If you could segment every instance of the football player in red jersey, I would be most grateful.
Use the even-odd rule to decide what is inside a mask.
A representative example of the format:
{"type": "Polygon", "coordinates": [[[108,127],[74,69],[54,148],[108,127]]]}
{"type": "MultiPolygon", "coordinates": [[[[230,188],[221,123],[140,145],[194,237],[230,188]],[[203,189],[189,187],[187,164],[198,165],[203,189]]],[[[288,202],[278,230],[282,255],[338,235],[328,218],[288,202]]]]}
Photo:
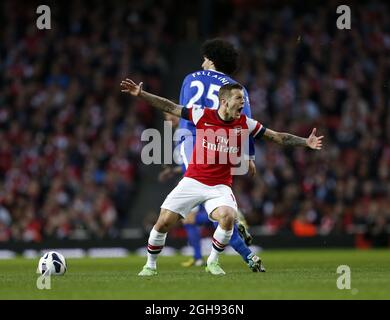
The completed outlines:
{"type": "Polygon", "coordinates": [[[212,249],[207,261],[206,271],[214,275],[221,275],[225,274],[219,263],[219,256],[229,242],[233,231],[233,227],[237,214],[237,205],[231,188],[232,182],[232,171],[236,160],[240,157],[242,137],[246,133],[255,137],[263,137],[284,146],[302,146],[317,150],[321,149],[323,136],[316,136],[316,129],[314,128],[308,138],[299,137],[288,133],[277,132],[267,128],[257,121],[247,117],[241,113],[244,103],[244,95],[242,86],[238,84],[227,84],[220,89],[218,95],[220,107],[216,110],[198,108],[200,107],[186,108],[166,99],[147,92],[142,89],[143,82],[137,85],[130,78],[121,82],[122,91],[131,95],[142,99],[154,107],[193,122],[197,128],[196,142],[191,161],[184,177],[167,197],[161,207],[160,215],[150,234],[148,241],[148,255],[147,262],[138,276],[152,276],[157,274],[156,262],[158,255],[164,247],[167,234],[180,218],[184,218],[196,206],[203,203],[210,219],[219,223],[212,240],[212,249]]]}

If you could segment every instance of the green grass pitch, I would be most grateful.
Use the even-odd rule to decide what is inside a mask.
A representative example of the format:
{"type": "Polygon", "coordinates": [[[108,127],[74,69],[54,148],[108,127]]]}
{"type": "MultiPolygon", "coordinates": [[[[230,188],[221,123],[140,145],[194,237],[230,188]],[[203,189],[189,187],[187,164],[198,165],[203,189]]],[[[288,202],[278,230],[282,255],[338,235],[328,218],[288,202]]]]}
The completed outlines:
{"type": "Polygon", "coordinates": [[[187,258],[182,256],[168,257],[160,257],[158,263],[158,276],[147,278],[138,277],[137,274],[144,264],[145,258],[134,256],[110,259],[100,258],[68,259],[68,272],[62,277],[52,277],[50,290],[38,290],[36,286],[37,275],[35,273],[37,260],[18,258],[10,260],[0,260],[0,299],[127,299],[134,300],[143,299],[147,300],[246,299],[254,300],[271,299],[390,299],[390,250],[371,250],[367,251],[349,250],[269,250],[261,254],[267,269],[267,273],[252,273],[238,256],[222,256],[220,261],[227,274],[223,276],[216,277],[206,273],[202,267],[183,268],[179,264],[187,258]],[[336,272],[338,265],[348,265],[351,270],[351,290],[339,290],[336,285],[339,276],[336,272]]]}

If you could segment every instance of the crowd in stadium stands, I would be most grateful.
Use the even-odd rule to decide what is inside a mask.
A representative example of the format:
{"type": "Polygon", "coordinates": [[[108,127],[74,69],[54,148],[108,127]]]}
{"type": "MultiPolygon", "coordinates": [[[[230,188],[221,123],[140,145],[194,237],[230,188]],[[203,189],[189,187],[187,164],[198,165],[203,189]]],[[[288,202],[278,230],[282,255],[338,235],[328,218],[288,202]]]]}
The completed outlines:
{"type": "MultiPolygon", "coordinates": [[[[25,28],[28,19],[35,19],[34,9],[31,17],[13,9],[13,1],[2,4],[8,20],[0,32],[0,214],[0,241],[11,239],[38,241],[45,237],[66,238],[80,230],[87,230],[91,236],[116,236],[117,227],[126,224],[127,210],[134,197],[141,148],[140,135],[143,129],[154,124],[151,108],[137,100],[123,100],[118,91],[119,81],[131,72],[136,80],[143,79],[151,92],[163,95],[161,81],[167,67],[164,48],[170,47],[175,38],[166,28],[168,13],[161,7],[156,7],[145,16],[137,13],[142,1],[132,1],[125,10],[121,7],[108,11],[101,5],[91,7],[75,1],[70,17],[61,21],[61,27],[47,33],[37,32],[35,25],[25,28]]],[[[253,117],[272,129],[307,136],[313,126],[326,138],[322,152],[315,152],[301,148],[286,149],[274,144],[261,142],[256,145],[257,178],[240,177],[235,178],[234,191],[240,207],[250,225],[260,225],[266,233],[291,231],[298,236],[363,231],[367,239],[385,234],[390,228],[390,33],[389,8],[382,3],[353,4],[352,30],[337,30],[334,2],[313,8],[286,6],[266,7],[268,3],[240,0],[230,0],[231,5],[220,10],[209,37],[220,36],[230,40],[238,46],[242,55],[241,67],[235,78],[249,89],[253,117]]]]}
{"type": "MultiPolygon", "coordinates": [[[[237,78],[249,89],[253,116],[269,127],[281,131],[292,132],[306,137],[313,126],[325,137],[324,149],[320,152],[298,149],[285,150],[271,143],[257,145],[256,160],[259,174],[254,181],[246,178],[236,179],[235,194],[250,224],[259,224],[270,232],[289,229],[299,236],[308,235],[361,231],[369,237],[379,237],[389,231],[390,225],[390,32],[389,7],[383,3],[373,3],[362,6],[352,6],[353,17],[351,30],[337,30],[334,6],[331,2],[327,7],[319,7],[309,14],[300,14],[304,8],[283,7],[276,10],[254,10],[250,7],[236,7],[233,11],[233,18],[218,32],[240,46],[243,57],[243,66],[237,78]]],[[[235,1],[242,4],[249,1],[235,1]]]]}
{"type": "MultiPolygon", "coordinates": [[[[53,7],[53,16],[60,10],[72,10],[67,20],[55,20],[56,27],[48,32],[39,32],[36,27],[36,6],[8,1],[1,4],[6,23],[2,25],[0,49],[0,241],[14,240],[39,241],[44,238],[55,238],[64,239],[86,233],[92,237],[116,237],[120,227],[125,225],[128,212],[135,196],[138,170],[142,145],[140,137],[143,130],[153,124],[153,112],[149,106],[136,100],[122,99],[119,87],[120,80],[130,73],[146,82],[150,91],[161,94],[161,74],[164,68],[164,57],[158,54],[159,47],[169,45],[169,38],[162,35],[164,20],[159,10],[149,13],[150,20],[143,22],[136,9],[128,9],[128,16],[121,21],[123,6],[109,12],[102,4],[92,8],[83,2],[73,1],[71,8],[53,7]]],[[[139,6],[143,1],[133,2],[129,6],[139,6]]]]}

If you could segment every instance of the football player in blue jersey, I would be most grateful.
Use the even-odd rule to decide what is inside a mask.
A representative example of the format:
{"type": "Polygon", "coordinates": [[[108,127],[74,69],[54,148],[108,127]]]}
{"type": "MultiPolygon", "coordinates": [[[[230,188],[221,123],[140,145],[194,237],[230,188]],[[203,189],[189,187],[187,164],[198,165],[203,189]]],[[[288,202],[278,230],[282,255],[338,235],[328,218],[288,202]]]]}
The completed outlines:
{"type": "MultiPolygon", "coordinates": [[[[182,84],[179,103],[184,106],[198,106],[216,109],[219,107],[218,92],[223,85],[238,82],[230,77],[236,70],[238,65],[238,52],[231,43],[221,39],[213,39],[205,42],[202,46],[201,53],[204,60],[202,64],[202,70],[190,73],[185,78],[182,84]]],[[[202,205],[197,208],[194,208],[193,212],[183,223],[187,232],[189,244],[194,248],[194,256],[188,261],[183,263],[183,266],[200,265],[204,264],[202,257],[200,239],[201,241],[200,232],[198,226],[209,222],[207,213],[202,205]]],[[[265,271],[260,258],[253,253],[248,246],[252,243],[252,237],[248,232],[243,222],[238,222],[234,228],[234,232],[229,244],[239,253],[252,271],[257,272],[263,272],[265,271]]],[[[195,141],[196,129],[193,123],[181,118],[179,127],[184,133],[181,137],[180,147],[180,152],[183,164],[182,166],[183,174],[186,170],[191,157],[195,141]]],[[[254,161],[254,145],[253,138],[250,138],[249,145],[249,153],[247,149],[248,172],[250,176],[254,176],[256,172],[254,161]]],[[[247,90],[244,87],[245,103],[243,111],[246,116],[251,117],[250,103],[247,90]]]]}

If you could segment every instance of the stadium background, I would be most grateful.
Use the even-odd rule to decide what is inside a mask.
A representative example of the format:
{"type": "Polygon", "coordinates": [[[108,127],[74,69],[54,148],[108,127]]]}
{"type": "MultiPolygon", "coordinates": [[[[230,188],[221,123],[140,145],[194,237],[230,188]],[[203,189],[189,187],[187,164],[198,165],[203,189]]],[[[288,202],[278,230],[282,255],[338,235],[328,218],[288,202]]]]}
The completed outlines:
{"type": "MultiPolygon", "coordinates": [[[[162,115],[142,102],[120,95],[119,81],[130,74],[135,80],[144,82],[147,90],[177,100],[182,78],[189,72],[200,69],[199,47],[205,39],[219,36],[230,40],[239,47],[242,57],[240,70],[234,77],[249,89],[253,116],[272,129],[306,136],[313,126],[326,137],[324,150],[316,153],[301,149],[284,149],[268,143],[258,143],[256,153],[257,177],[252,180],[246,177],[235,178],[234,193],[254,235],[256,244],[264,247],[307,246],[329,247],[333,246],[388,247],[390,228],[390,88],[390,35],[389,6],[383,1],[314,3],[237,0],[199,1],[69,1],[47,1],[52,11],[52,30],[38,31],[35,24],[38,1],[1,1],[0,6],[0,186],[0,248],[21,251],[26,248],[103,246],[135,248],[145,245],[145,238],[158,212],[159,205],[177,181],[161,184],[157,180],[161,165],[144,166],[140,161],[142,131],[148,127],[162,128],[162,115]],[[350,4],[352,11],[352,30],[337,30],[337,4],[350,4]]],[[[171,246],[185,245],[184,231],[178,227],[169,237],[171,246]]]]}

